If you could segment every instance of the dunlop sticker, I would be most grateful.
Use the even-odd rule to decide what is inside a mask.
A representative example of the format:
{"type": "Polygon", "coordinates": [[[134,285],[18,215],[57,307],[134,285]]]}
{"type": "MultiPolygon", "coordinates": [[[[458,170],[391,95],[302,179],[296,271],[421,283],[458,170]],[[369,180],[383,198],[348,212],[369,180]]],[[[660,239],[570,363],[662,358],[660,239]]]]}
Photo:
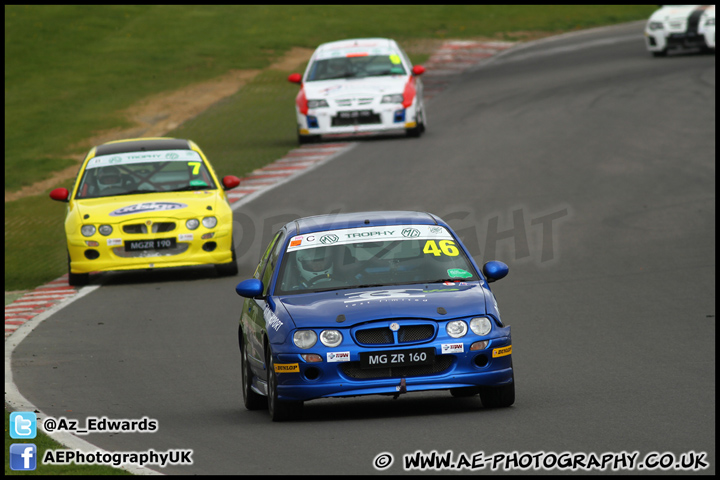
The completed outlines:
{"type": "Polygon", "coordinates": [[[512,353],[512,347],[511,345],[509,346],[493,349],[492,356],[494,358],[509,355],[512,353]]]}
{"type": "Polygon", "coordinates": [[[299,372],[299,364],[295,363],[296,364],[274,364],[274,369],[275,373],[284,373],[299,372]]]}

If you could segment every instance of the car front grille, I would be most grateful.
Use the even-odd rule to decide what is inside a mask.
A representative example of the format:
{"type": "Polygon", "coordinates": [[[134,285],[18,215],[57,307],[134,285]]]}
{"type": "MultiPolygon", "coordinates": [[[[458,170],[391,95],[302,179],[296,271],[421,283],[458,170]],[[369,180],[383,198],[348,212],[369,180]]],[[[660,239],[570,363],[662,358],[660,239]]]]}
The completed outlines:
{"type": "Polygon", "coordinates": [[[375,329],[360,330],[356,332],[356,338],[358,343],[368,345],[378,345],[393,344],[394,342],[392,331],[388,328],[377,328],[375,329]]]}
{"type": "Polygon", "coordinates": [[[422,341],[432,338],[435,330],[432,325],[413,325],[406,327],[401,327],[398,332],[398,343],[404,343],[422,341]]]}
{"type": "Polygon", "coordinates": [[[160,222],[152,224],[152,233],[161,233],[173,231],[176,227],[175,222],[160,222]]]}
{"type": "MultiPolygon", "coordinates": [[[[151,225],[151,229],[152,233],[163,233],[173,231],[176,227],[176,222],[156,222],[151,225]]],[[[147,225],[143,223],[144,224],[133,224],[123,225],[123,232],[129,234],[147,234],[148,232],[147,225]]]]}
{"type": "Polygon", "coordinates": [[[403,325],[397,332],[397,340],[391,329],[387,327],[363,329],[355,331],[355,338],[359,344],[372,346],[379,345],[385,345],[400,344],[425,341],[433,338],[435,331],[434,325],[429,324],[418,324],[414,325],[403,325]]]}
{"type": "Polygon", "coordinates": [[[363,97],[361,98],[343,98],[335,100],[337,106],[342,107],[351,107],[355,105],[359,106],[364,105],[368,105],[373,103],[374,99],[373,97],[363,97]]]}
{"type": "Polygon", "coordinates": [[[435,362],[430,365],[423,365],[399,367],[373,368],[362,369],[360,362],[347,362],[342,364],[341,369],[344,374],[351,378],[360,380],[365,379],[392,378],[421,376],[439,374],[451,367],[453,360],[453,355],[439,355],[435,357],[435,362]]]}

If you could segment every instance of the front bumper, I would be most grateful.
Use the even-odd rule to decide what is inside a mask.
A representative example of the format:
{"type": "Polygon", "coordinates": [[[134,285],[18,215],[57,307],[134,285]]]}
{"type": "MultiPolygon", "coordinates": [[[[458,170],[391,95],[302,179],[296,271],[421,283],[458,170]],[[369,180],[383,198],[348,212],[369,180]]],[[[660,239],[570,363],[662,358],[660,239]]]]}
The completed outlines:
{"type": "Polygon", "coordinates": [[[702,33],[670,32],[663,30],[645,31],[645,40],[647,49],[652,52],[659,52],[667,49],[686,48],[715,48],[715,28],[708,28],[702,33]]]}
{"type": "Polygon", "coordinates": [[[378,106],[360,107],[349,109],[321,108],[311,109],[305,116],[296,109],[299,135],[304,136],[367,133],[386,133],[403,132],[417,126],[417,107],[414,103],[406,108],[399,104],[382,104],[378,106]]]}
{"type": "Polygon", "coordinates": [[[67,235],[68,249],[70,260],[70,272],[78,274],[105,271],[146,269],[228,263],[232,261],[232,224],[218,226],[209,231],[201,227],[195,231],[129,235],[124,233],[111,235],[109,239],[98,234],[88,238],[81,235],[67,235]],[[163,239],[176,238],[176,248],[157,250],[142,250],[126,253],[124,245],[130,241],[163,239]],[[211,238],[202,239],[202,235],[213,233],[211,238]],[[99,245],[88,245],[88,242],[94,242],[99,245]]]}
{"type": "MultiPolygon", "coordinates": [[[[379,394],[397,394],[409,392],[483,386],[496,386],[511,383],[513,370],[511,354],[494,355],[497,349],[505,351],[512,345],[510,336],[493,338],[485,349],[476,351],[468,351],[469,347],[478,338],[462,340],[465,345],[464,353],[442,354],[440,344],[424,345],[436,347],[435,365],[429,366],[426,372],[416,366],[394,372],[383,369],[365,369],[364,372],[376,378],[363,378],[356,373],[362,371],[359,364],[359,351],[352,351],[349,362],[329,363],[325,361],[315,363],[305,362],[299,354],[280,354],[273,360],[279,364],[298,365],[296,371],[278,374],[278,399],[288,401],[303,401],[326,397],[340,397],[379,394]]],[[[417,346],[405,348],[410,351],[417,346]]]]}

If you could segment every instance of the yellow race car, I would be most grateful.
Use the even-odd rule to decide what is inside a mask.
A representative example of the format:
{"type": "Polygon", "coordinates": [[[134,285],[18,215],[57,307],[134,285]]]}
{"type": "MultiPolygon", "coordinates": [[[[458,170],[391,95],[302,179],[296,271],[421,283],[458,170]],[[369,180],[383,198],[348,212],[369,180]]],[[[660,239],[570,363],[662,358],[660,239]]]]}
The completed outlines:
{"type": "Polygon", "coordinates": [[[67,239],[69,284],[76,286],[88,284],[90,272],[143,269],[214,264],[219,275],[236,275],[238,270],[233,242],[233,216],[225,191],[238,186],[241,179],[230,175],[219,181],[212,167],[199,147],[190,140],[170,138],[147,138],[113,141],[92,148],[83,162],[72,190],[57,188],[50,193],[51,199],[68,203],[65,231],[67,239]]]}

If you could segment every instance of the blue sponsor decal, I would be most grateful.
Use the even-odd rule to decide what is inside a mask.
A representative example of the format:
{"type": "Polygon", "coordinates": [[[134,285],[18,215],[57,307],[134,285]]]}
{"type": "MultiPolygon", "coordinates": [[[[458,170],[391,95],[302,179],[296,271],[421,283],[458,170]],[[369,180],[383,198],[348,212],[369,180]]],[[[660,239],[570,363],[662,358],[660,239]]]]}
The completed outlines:
{"type": "Polygon", "coordinates": [[[122,216],[132,214],[151,212],[175,210],[189,207],[188,204],[168,202],[147,202],[128,206],[115,210],[108,215],[113,216],[122,216]]]}

